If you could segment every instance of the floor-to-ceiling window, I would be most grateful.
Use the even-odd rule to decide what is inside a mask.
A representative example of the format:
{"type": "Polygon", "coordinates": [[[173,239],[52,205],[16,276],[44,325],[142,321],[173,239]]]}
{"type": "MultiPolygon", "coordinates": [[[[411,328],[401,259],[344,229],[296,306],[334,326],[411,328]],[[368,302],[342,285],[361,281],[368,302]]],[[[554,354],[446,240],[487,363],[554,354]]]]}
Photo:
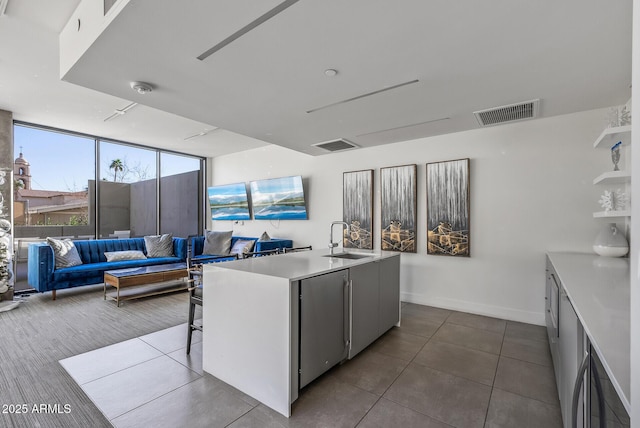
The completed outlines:
{"type": "Polygon", "coordinates": [[[26,126],[15,125],[14,130],[14,153],[18,154],[14,162],[14,223],[16,227],[16,238],[22,238],[50,236],[69,236],[74,237],[92,235],[95,230],[90,199],[90,188],[95,177],[95,140],[88,137],[26,126]]]}
{"type": "Polygon", "coordinates": [[[123,144],[101,141],[99,146],[100,170],[100,179],[98,184],[99,206],[99,233],[101,237],[117,236],[123,232],[128,231],[129,236],[142,236],[155,234],[157,230],[157,206],[158,202],[157,187],[157,151],[123,144]]]}
{"type": "Polygon", "coordinates": [[[17,276],[16,292],[26,285],[27,243],[51,237],[68,237],[74,239],[138,237],[160,233],[168,233],[184,237],[201,232],[203,227],[202,208],[202,182],[204,163],[203,158],[149,148],[118,141],[109,141],[92,136],[16,122],[14,126],[14,152],[18,154],[14,163],[14,214],[16,253],[20,267],[17,276]]]}

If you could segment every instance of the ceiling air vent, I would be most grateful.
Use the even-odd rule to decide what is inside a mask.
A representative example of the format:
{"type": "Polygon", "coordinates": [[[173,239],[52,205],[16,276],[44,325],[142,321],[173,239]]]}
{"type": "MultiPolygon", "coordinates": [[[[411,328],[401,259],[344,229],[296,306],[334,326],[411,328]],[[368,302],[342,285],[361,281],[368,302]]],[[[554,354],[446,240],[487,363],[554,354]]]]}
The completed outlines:
{"type": "Polygon", "coordinates": [[[499,107],[473,112],[480,126],[492,126],[508,122],[525,120],[538,117],[540,100],[538,99],[499,107]]]}
{"type": "Polygon", "coordinates": [[[313,144],[311,145],[331,152],[347,150],[357,148],[358,146],[351,142],[344,139],[339,139],[331,141],[313,144]]]}

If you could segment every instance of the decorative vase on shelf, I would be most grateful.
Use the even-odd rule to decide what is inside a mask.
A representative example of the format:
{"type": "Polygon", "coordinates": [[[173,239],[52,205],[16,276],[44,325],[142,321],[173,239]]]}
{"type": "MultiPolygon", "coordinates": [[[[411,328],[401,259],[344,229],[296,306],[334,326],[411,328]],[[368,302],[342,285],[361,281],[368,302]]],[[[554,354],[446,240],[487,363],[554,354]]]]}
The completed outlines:
{"type": "Polygon", "coordinates": [[[617,142],[611,149],[611,153],[612,161],[614,165],[614,167],[613,171],[619,171],[619,167],[618,164],[620,160],[620,147],[622,144],[622,142],[617,142]]]}
{"type": "Polygon", "coordinates": [[[626,255],[629,250],[628,242],[624,235],[619,231],[615,223],[609,223],[601,230],[597,236],[593,245],[593,249],[598,255],[608,257],[621,257],[626,255]]]}

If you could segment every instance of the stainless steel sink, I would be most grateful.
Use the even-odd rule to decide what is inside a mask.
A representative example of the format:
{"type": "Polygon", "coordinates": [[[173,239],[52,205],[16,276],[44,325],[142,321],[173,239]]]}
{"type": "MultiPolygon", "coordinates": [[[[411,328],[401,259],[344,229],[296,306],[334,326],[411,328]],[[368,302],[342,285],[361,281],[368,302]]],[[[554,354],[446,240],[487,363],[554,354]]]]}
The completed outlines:
{"type": "Polygon", "coordinates": [[[335,258],[352,259],[360,259],[370,257],[374,256],[373,255],[367,254],[354,253],[344,252],[345,253],[340,253],[325,255],[322,257],[331,257],[335,258]]]}

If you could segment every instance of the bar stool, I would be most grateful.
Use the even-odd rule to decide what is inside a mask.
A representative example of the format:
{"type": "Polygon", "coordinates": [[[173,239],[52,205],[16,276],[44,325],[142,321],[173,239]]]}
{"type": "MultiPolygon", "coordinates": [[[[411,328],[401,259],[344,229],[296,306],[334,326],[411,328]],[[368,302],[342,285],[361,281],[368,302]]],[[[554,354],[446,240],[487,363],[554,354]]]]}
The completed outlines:
{"type": "Polygon", "coordinates": [[[267,256],[276,255],[280,253],[280,249],[278,248],[274,248],[276,249],[262,250],[263,251],[246,252],[242,253],[243,260],[244,259],[255,257],[262,257],[267,256]]]}
{"type": "Polygon", "coordinates": [[[190,294],[189,297],[188,333],[187,340],[186,354],[190,354],[193,330],[203,331],[202,325],[197,325],[194,321],[196,305],[202,306],[203,285],[202,284],[202,265],[199,266],[195,266],[189,269],[189,279],[190,285],[188,289],[190,294]]]}

